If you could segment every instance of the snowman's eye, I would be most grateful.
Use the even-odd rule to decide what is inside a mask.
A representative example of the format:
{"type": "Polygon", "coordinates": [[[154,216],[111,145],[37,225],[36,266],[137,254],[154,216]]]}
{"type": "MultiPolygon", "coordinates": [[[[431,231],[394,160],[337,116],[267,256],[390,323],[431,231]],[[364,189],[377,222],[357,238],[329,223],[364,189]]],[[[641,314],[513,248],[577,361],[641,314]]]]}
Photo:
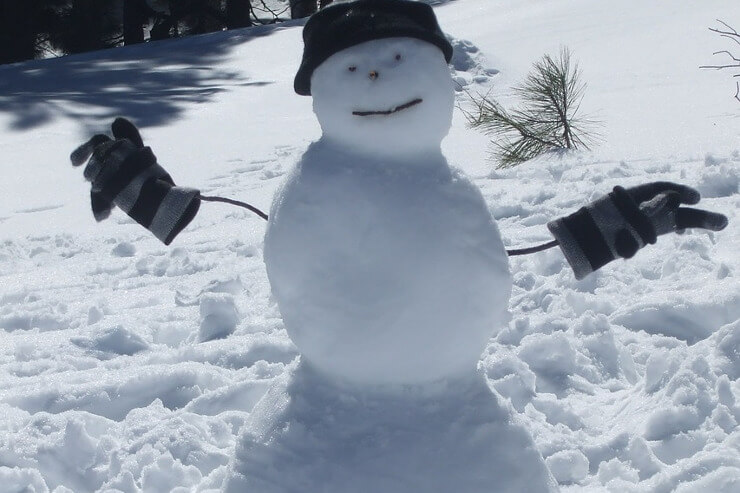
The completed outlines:
{"type": "Polygon", "coordinates": [[[357,69],[357,67],[355,66],[349,66],[348,69],[350,72],[355,72],[357,69]]]}
{"type": "Polygon", "coordinates": [[[402,55],[400,54],[396,54],[394,58],[395,58],[396,61],[400,61],[402,59],[402,55]]]}

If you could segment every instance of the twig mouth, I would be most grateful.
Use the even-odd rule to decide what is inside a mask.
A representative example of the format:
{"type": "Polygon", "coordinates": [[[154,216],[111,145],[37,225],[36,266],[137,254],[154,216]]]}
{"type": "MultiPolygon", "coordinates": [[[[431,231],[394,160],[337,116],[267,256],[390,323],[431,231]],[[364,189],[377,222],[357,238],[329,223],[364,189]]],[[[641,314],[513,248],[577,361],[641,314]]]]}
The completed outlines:
{"type": "Polygon", "coordinates": [[[371,111],[353,111],[352,115],[361,116],[390,115],[401,111],[422,103],[423,100],[420,98],[416,98],[416,99],[395,107],[389,110],[371,111]]]}

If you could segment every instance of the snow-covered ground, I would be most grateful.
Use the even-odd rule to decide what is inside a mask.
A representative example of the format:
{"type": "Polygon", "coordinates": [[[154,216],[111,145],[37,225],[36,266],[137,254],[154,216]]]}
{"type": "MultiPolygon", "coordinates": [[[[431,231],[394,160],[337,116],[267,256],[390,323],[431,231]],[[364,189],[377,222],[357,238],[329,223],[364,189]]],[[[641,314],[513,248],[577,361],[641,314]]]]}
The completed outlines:
{"type": "MultiPolygon", "coordinates": [[[[0,392],[0,491],[205,491],[223,486],[242,426],[257,402],[291,367],[298,353],[288,339],[268,285],[262,258],[263,220],[225,205],[205,204],[195,221],[167,248],[119,211],[98,225],[89,210],[88,186],[67,159],[72,149],[119,114],[140,124],[145,140],[178,183],[249,202],[266,210],[283,176],[319,132],[308,98],[294,95],[291,82],[301,56],[300,22],[0,67],[0,392]]],[[[542,158],[508,171],[495,171],[487,158],[486,138],[468,129],[459,110],[443,151],[479,185],[509,247],[528,246],[549,239],[545,223],[619,186],[666,179],[696,186],[703,194],[702,207],[727,214],[730,226],[718,234],[699,231],[665,237],[627,262],[617,261],[581,281],[576,281],[559,250],[511,259],[514,282],[510,323],[493,337],[479,365],[503,406],[511,405],[520,423],[528,429],[562,491],[733,492],[740,490],[740,256],[736,255],[740,232],[740,109],[729,73],[698,70],[727,43],[706,29],[718,18],[740,27],[740,5],[725,0],[668,2],[561,0],[452,0],[436,4],[441,25],[455,39],[454,76],[470,92],[490,93],[505,103],[512,102],[509,89],[542,54],[570,46],[588,84],[583,110],[603,121],[601,145],[591,152],[542,158]]]]}

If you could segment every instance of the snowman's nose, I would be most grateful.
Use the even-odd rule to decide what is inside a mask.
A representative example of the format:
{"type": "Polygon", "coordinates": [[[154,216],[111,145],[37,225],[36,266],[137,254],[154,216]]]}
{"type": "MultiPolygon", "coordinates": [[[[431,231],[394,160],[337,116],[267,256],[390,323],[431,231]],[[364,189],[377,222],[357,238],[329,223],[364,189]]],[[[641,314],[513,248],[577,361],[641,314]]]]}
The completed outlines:
{"type": "Polygon", "coordinates": [[[369,72],[369,78],[372,80],[376,80],[378,77],[379,79],[379,72],[375,70],[369,72]]]}

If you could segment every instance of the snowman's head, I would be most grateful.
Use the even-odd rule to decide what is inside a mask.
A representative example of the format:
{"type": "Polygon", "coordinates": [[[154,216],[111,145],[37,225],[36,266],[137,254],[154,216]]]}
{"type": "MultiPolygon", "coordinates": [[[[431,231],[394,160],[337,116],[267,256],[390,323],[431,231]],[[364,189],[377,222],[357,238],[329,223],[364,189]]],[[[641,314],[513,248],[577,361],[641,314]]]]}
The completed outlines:
{"type": "Polygon", "coordinates": [[[359,0],[328,7],[313,16],[304,29],[305,50],[302,63],[295,80],[296,93],[313,96],[313,105],[325,137],[359,151],[393,155],[437,149],[450,127],[454,102],[454,87],[447,64],[452,54],[452,48],[439,27],[431,7],[422,3],[405,0],[359,0]]]}
{"type": "Polygon", "coordinates": [[[442,52],[434,45],[411,38],[390,38],[369,41],[344,50],[329,58],[316,69],[311,79],[313,106],[325,136],[339,143],[348,145],[355,149],[383,154],[414,152],[437,149],[450,128],[454,103],[453,83],[442,52]]]}

